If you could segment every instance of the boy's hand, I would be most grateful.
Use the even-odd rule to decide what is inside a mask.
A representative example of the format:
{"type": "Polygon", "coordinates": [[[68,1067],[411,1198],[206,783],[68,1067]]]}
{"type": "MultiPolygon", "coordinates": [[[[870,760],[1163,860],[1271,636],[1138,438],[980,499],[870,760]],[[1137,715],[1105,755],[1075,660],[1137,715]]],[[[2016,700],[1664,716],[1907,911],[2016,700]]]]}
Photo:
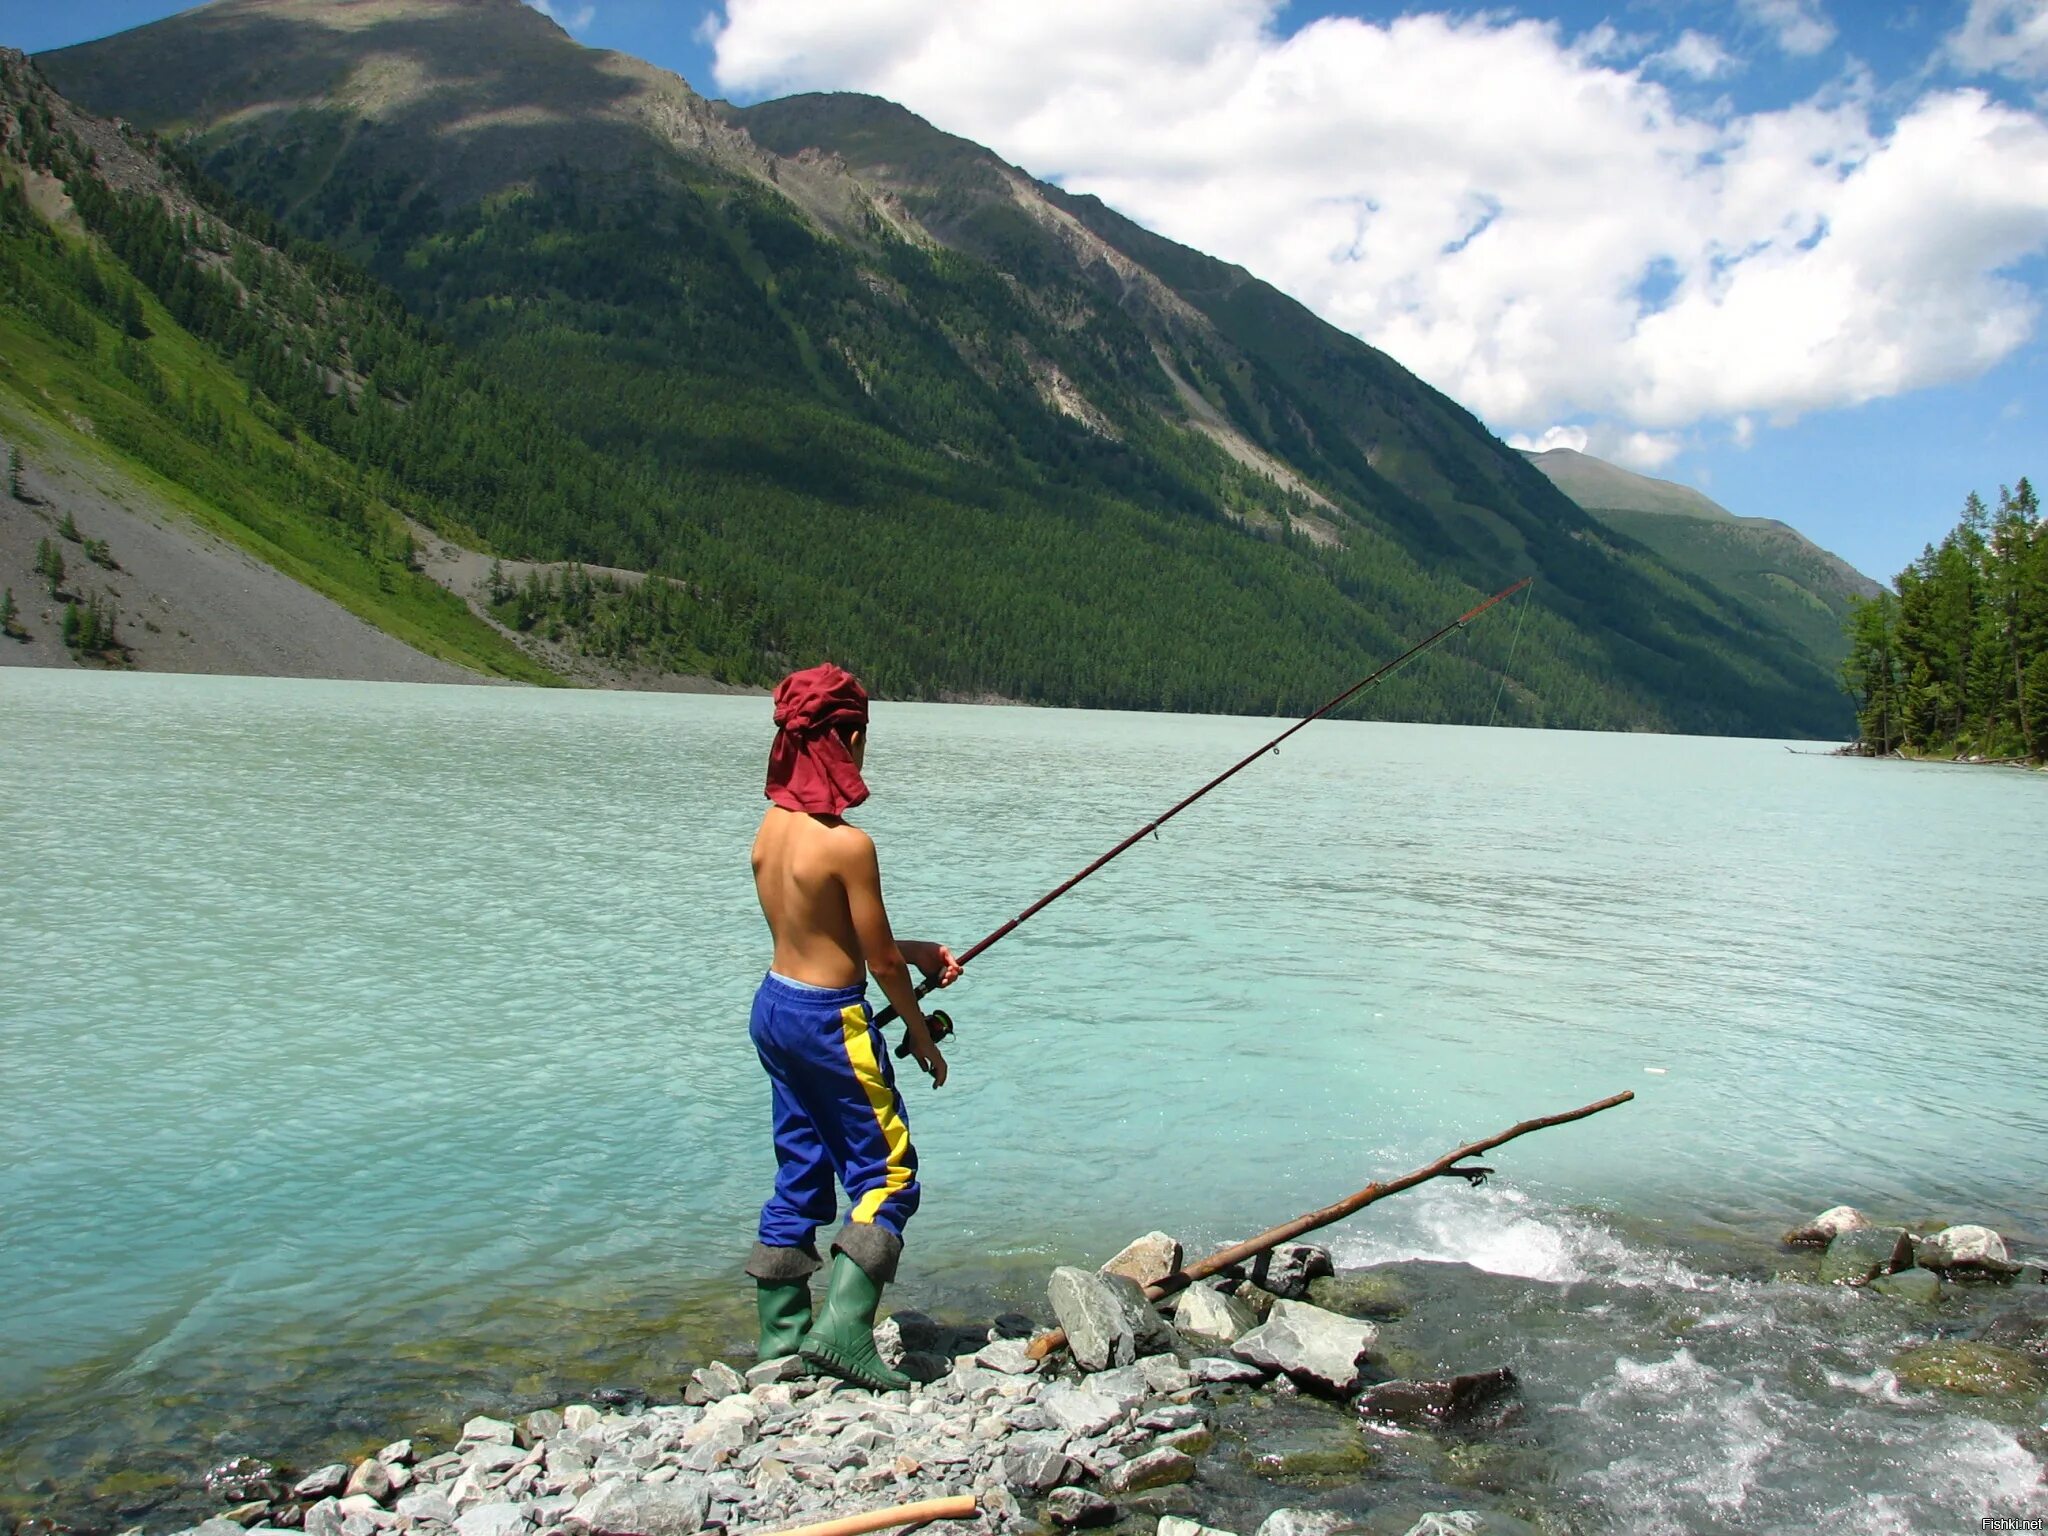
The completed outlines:
{"type": "Polygon", "coordinates": [[[962,974],[962,968],[948,947],[927,941],[899,941],[899,948],[909,962],[914,965],[928,978],[936,979],[938,986],[943,988],[951,985],[962,974]]]}
{"type": "Polygon", "coordinates": [[[942,1087],[947,1080],[948,1070],[946,1060],[931,1036],[927,1027],[921,1021],[914,1028],[906,1027],[905,1043],[921,1069],[931,1077],[934,1089],[942,1087]]]}

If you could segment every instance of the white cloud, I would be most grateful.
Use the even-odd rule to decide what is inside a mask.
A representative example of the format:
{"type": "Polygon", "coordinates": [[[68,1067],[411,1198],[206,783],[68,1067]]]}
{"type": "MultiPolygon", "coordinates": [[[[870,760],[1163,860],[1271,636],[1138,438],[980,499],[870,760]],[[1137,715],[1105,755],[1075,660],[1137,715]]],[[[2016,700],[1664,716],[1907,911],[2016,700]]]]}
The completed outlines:
{"type": "Polygon", "coordinates": [[[1738,0],[1739,7],[1750,19],[1770,32],[1776,44],[1783,52],[1796,56],[1809,56],[1821,52],[1835,39],[1836,29],[1823,10],[1819,0],[1738,0]]]}
{"type": "Polygon", "coordinates": [[[1745,450],[1752,446],[1755,440],[1755,422],[1749,415],[1738,415],[1730,423],[1730,440],[1736,448],[1745,450]]]}
{"type": "Polygon", "coordinates": [[[1972,0],[1964,22],[1948,42],[1947,51],[1951,59],[1972,73],[1997,73],[2024,80],[2048,80],[2048,0],[1972,0]]]}
{"type": "Polygon", "coordinates": [[[594,20],[597,12],[595,4],[585,4],[574,6],[558,5],[552,0],[526,0],[527,4],[572,33],[585,31],[594,20]]]}
{"type": "Polygon", "coordinates": [[[1740,64],[1716,39],[1689,28],[1669,47],[1645,60],[1647,66],[1663,68],[1704,82],[1736,71],[1740,64]]]}
{"type": "Polygon", "coordinates": [[[729,0],[713,39],[719,86],[737,94],[846,88],[883,94],[1077,192],[1091,192],[1158,232],[1242,265],[1378,346],[1500,427],[1540,433],[1555,422],[1586,422],[1592,451],[1650,469],[1670,461],[1695,423],[1747,415],[1776,420],[1978,374],[2031,336],[2039,303],[2007,271],[2048,246],[2048,123],[1972,90],[1928,93],[1880,123],[1862,84],[1769,112],[1686,111],[1641,63],[1615,60],[1613,36],[1571,39],[1554,26],[1491,12],[1407,16],[1381,23],[1332,16],[1282,34],[1276,0],[782,0],[729,0]]]}
{"type": "Polygon", "coordinates": [[[1512,434],[1506,439],[1510,447],[1527,452],[1542,453],[1561,448],[1582,453],[1588,450],[1589,435],[1585,428],[1566,425],[1555,425],[1533,438],[1524,434],[1512,434]]]}

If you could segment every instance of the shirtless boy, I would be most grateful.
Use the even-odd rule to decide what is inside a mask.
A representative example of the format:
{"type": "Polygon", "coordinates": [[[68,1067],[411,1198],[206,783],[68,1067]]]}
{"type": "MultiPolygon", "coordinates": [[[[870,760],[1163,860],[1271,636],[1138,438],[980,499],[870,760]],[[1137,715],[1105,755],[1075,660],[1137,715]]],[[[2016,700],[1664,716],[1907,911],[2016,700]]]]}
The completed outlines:
{"type": "Polygon", "coordinates": [[[868,716],[867,695],[850,673],[828,663],[793,673],[777,687],[766,793],[770,802],[752,849],[757,895],[773,936],[773,962],[754,999],[750,1033],[772,1085],[777,1176],[746,1271],[757,1281],[762,1361],[798,1354],[822,1371],[879,1392],[909,1385],[879,1359],[872,1334],[882,1289],[895,1276],[905,1223],[918,1207],[917,1160],[887,1049],[864,998],[870,972],[905,1024],[905,1044],[937,1088],[946,1082],[947,1066],[914,995],[909,966],[949,986],[960,969],[944,945],[894,938],[882,899],[876,851],[869,836],[841,818],[869,794],[861,776],[868,716]],[[852,1207],[836,1238],[824,1305],[813,1315],[808,1278],[824,1264],[815,1247],[815,1230],[835,1216],[835,1174],[852,1207]]]}

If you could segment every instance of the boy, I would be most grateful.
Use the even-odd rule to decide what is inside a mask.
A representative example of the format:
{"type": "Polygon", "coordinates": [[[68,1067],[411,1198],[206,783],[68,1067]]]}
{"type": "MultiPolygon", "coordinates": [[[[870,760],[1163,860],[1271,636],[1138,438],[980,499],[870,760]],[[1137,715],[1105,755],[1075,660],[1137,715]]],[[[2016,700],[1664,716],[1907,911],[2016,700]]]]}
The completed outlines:
{"type": "Polygon", "coordinates": [[[872,1335],[882,1287],[895,1277],[905,1223],[918,1206],[917,1161],[885,1044],[865,1001],[865,976],[871,973],[905,1024],[905,1043],[937,1088],[948,1070],[913,993],[909,965],[949,986],[961,969],[944,945],[894,939],[883,903],[876,852],[870,837],[841,818],[869,795],[861,776],[868,717],[868,696],[850,673],[829,663],[789,674],[775,690],[777,733],[769,758],[766,811],[751,852],[757,894],[773,938],[773,965],[757,991],[749,1030],[772,1086],[777,1176],[746,1271],[757,1281],[762,1361],[798,1354],[829,1375],[881,1392],[910,1384],[880,1360],[872,1335]],[[835,1215],[834,1174],[846,1189],[852,1210],[835,1241],[824,1307],[813,1317],[808,1277],[823,1265],[815,1246],[815,1230],[835,1215]]]}

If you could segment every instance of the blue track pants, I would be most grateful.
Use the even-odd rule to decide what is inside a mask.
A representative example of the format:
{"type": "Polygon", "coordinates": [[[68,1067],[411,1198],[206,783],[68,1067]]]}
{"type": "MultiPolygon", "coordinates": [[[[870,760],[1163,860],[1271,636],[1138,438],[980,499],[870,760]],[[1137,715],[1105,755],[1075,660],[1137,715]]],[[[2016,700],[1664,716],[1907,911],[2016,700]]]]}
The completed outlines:
{"type": "Polygon", "coordinates": [[[762,980],[753,1004],[750,1034],[772,1086],[773,1132],[777,1163],[775,1190],[760,1212],[759,1242],[770,1249],[813,1249],[816,1229],[836,1215],[835,1175],[852,1206],[839,1247],[870,1268],[869,1255],[883,1248],[890,1273],[905,1223],[918,1207],[917,1157],[883,1037],[873,1025],[862,987],[823,990],[770,973],[762,980]]]}

